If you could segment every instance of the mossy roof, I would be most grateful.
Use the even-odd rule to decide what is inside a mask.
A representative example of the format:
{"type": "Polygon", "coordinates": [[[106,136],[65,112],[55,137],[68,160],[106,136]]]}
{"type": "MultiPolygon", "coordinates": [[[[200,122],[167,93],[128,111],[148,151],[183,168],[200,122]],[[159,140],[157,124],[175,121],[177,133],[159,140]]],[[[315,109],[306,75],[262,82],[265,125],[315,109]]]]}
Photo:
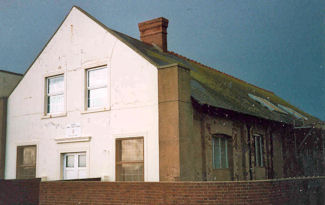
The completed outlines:
{"type": "Polygon", "coordinates": [[[200,103],[209,105],[214,107],[232,111],[278,122],[282,122],[292,124],[296,118],[290,114],[284,114],[276,111],[272,111],[256,101],[249,97],[249,93],[267,100],[275,105],[281,104],[292,109],[308,118],[307,123],[314,123],[320,120],[307,113],[295,107],[283,99],[279,97],[272,92],[258,87],[222,72],[189,59],[173,52],[164,52],[155,46],[148,44],[124,34],[111,29],[100,22],[83,10],[77,7],[75,7],[98,23],[110,33],[126,44],[150,62],[157,67],[167,66],[175,63],[190,69],[191,81],[191,94],[194,99],[200,103]]]}

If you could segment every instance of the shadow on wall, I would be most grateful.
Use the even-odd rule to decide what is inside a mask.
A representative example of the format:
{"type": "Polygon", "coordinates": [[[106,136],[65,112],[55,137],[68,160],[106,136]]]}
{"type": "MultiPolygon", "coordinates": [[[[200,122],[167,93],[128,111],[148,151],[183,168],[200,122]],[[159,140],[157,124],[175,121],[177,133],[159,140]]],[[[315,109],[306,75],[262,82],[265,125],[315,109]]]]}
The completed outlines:
{"type": "Polygon", "coordinates": [[[0,180],[0,205],[14,205],[18,204],[31,205],[35,205],[39,204],[39,196],[40,180],[41,179],[37,178],[36,179],[20,180],[0,180]]]}

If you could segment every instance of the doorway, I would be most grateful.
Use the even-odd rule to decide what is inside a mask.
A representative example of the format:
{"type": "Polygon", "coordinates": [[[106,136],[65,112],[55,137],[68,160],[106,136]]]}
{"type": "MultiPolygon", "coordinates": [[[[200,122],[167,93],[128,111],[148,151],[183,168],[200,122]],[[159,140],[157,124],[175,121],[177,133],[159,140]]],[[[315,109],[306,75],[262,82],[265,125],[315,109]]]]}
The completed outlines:
{"type": "Polygon", "coordinates": [[[82,152],[78,153],[69,153],[63,154],[63,178],[64,180],[71,179],[78,179],[87,178],[87,167],[86,152],[82,152]]]}

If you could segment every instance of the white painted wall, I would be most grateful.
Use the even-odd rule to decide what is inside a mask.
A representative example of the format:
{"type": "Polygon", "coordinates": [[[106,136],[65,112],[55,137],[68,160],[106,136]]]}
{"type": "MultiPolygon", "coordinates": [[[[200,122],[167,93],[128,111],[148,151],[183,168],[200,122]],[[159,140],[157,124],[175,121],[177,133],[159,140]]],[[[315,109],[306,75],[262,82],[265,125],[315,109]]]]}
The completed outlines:
{"type": "Polygon", "coordinates": [[[62,176],[61,153],[87,151],[88,177],[97,177],[108,176],[108,180],[115,181],[115,138],[140,136],[144,136],[144,149],[145,181],[159,181],[158,108],[158,86],[157,69],[138,54],[117,39],[100,26],[74,7],[71,12],[55,35],[16,88],[9,98],[8,103],[7,149],[6,160],[5,179],[13,179],[16,175],[16,150],[19,145],[37,144],[37,158],[36,177],[47,177],[47,180],[58,180],[62,176]],[[85,69],[97,66],[108,64],[108,73],[109,103],[106,109],[95,112],[86,112],[84,108],[85,98],[85,69]],[[44,89],[46,76],[50,76],[58,73],[64,73],[66,89],[66,115],[50,118],[44,116],[44,89]],[[91,137],[89,142],[59,143],[54,139],[65,138],[66,124],[81,123],[81,137],[91,137]]]}

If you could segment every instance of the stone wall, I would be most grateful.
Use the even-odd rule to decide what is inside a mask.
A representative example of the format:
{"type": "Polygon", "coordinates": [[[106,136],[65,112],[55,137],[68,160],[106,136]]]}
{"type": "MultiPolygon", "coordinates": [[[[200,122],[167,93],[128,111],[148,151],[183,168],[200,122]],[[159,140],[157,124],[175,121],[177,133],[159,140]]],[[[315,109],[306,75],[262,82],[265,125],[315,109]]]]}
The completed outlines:
{"type": "MultiPolygon", "coordinates": [[[[285,177],[283,168],[284,164],[283,155],[283,150],[289,152],[293,152],[293,150],[285,147],[283,138],[291,138],[286,132],[287,129],[279,124],[255,118],[236,115],[230,115],[226,113],[210,113],[203,108],[194,109],[193,120],[193,134],[197,138],[201,140],[201,153],[197,154],[196,159],[201,159],[202,163],[202,180],[213,181],[223,181],[261,179],[268,179],[285,177]],[[225,169],[217,169],[213,168],[213,137],[224,137],[228,138],[228,156],[229,168],[225,169]],[[258,166],[256,162],[255,146],[254,135],[260,135],[263,139],[263,166],[258,166]]],[[[292,157],[288,157],[287,164],[293,163],[292,157]]]]}

